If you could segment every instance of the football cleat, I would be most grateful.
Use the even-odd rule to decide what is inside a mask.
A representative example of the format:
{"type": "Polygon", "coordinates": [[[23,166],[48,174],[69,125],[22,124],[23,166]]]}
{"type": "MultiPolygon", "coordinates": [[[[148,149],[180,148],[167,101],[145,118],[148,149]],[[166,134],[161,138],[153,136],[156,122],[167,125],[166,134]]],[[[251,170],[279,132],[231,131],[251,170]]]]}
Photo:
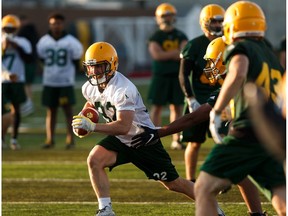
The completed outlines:
{"type": "Polygon", "coordinates": [[[21,149],[21,146],[18,144],[17,139],[11,139],[10,142],[10,148],[13,150],[17,150],[21,149]]]}
{"type": "Polygon", "coordinates": [[[55,143],[54,142],[54,141],[50,142],[46,142],[46,143],[42,145],[42,149],[50,149],[54,148],[55,143]]]}
{"type": "Polygon", "coordinates": [[[75,148],[75,144],[73,141],[72,143],[66,144],[65,150],[66,149],[67,150],[74,149],[75,148]]]}
{"type": "Polygon", "coordinates": [[[217,210],[218,216],[225,216],[225,214],[223,210],[218,206],[217,205],[217,210]]]}
{"type": "Polygon", "coordinates": [[[105,208],[100,209],[96,212],[96,216],[115,216],[115,214],[112,210],[112,207],[108,206],[103,207],[105,208]]]}

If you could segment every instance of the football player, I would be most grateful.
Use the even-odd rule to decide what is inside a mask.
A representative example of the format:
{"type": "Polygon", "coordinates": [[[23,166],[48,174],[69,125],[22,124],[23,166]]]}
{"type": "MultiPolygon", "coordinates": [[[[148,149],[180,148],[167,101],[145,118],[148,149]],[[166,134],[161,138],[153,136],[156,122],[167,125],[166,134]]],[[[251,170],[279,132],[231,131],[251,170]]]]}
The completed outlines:
{"type": "Polygon", "coordinates": [[[276,160],[266,151],[257,137],[253,129],[251,119],[247,114],[247,102],[244,97],[243,86],[249,81],[256,83],[267,95],[274,103],[280,90],[279,85],[281,81],[284,71],[278,59],[263,40],[266,28],[266,21],[265,16],[261,8],[255,3],[248,1],[237,1],[226,10],[223,23],[224,41],[228,46],[225,50],[223,58],[228,71],[216,102],[210,113],[210,129],[213,139],[217,143],[207,157],[202,167],[195,186],[196,204],[196,216],[216,215],[216,195],[222,190],[228,187],[232,184],[237,184],[249,175],[263,188],[267,197],[270,200],[278,215],[282,216],[286,215],[286,180],[282,164],[276,160]],[[229,135],[222,139],[219,135],[218,129],[221,125],[221,113],[232,98],[234,101],[234,118],[229,130],[229,135]]]}
{"type": "MultiPolygon", "coordinates": [[[[84,116],[78,115],[73,117],[72,127],[76,135],[78,136],[76,129],[83,129],[89,132],[96,132],[108,135],[96,144],[89,154],[87,161],[91,184],[98,199],[99,209],[96,216],[114,216],[111,203],[109,181],[105,168],[112,169],[117,166],[128,163],[132,163],[146,174],[147,178],[156,180],[163,184],[167,189],[184,194],[194,200],[194,183],[180,177],[171,161],[171,159],[161,143],[160,139],[156,139],[152,142],[143,142],[139,146],[131,145],[131,138],[143,131],[142,127],[156,129],[151,120],[141,97],[135,85],[122,74],[117,71],[118,65],[118,58],[117,53],[113,46],[106,42],[98,42],[91,45],[86,51],[84,65],[88,80],[82,87],[82,94],[87,101],[84,106],[84,108],[91,106],[96,108],[106,121],[106,123],[94,123],[84,116]]],[[[218,215],[224,215],[221,209],[218,208],[218,215]]]]}
{"type": "MultiPolygon", "coordinates": [[[[11,149],[15,150],[20,148],[20,145],[17,140],[19,131],[19,127],[21,122],[21,118],[20,105],[26,101],[26,96],[24,87],[25,81],[25,63],[32,61],[32,48],[31,44],[27,39],[23,37],[17,36],[17,32],[20,26],[20,21],[18,17],[12,14],[8,14],[2,18],[2,98],[6,98],[4,101],[11,102],[12,106],[11,112],[13,118],[12,129],[12,133],[11,137],[10,144],[11,149]]],[[[5,142],[5,136],[1,140],[5,142]]],[[[3,108],[3,100],[2,102],[2,106],[3,108]]]]}
{"type": "Polygon", "coordinates": [[[76,103],[74,90],[75,80],[75,74],[78,68],[79,62],[83,53],[83,47],[79,40],[65,31],[65,17],[61,14],[56,13],[49,16],[48,23],[49,21],[49,32],[45,35],[41,37],[36,46],[38,55],[44,65],[43,78],[43,84],[44,86],[42,94],[42,104],[47,107],[46,120],[46,139],[45,144],[41,147],[44,149],[49,149],[54,147],[55,143],[55,131],[58,106],[62,108],[65,115],[67,132],[66,139],[66,149],[70,149],[75,147],[73,132],[71,126],[73,112],[72,107],[76,103]]]}
{"type": "MultiPolygon", "coordinates": [[[[155,14],[155,18],[159,28],[150,37],[148,46],[149,52],[152,58],[152,78],[148,92],[148,102],[152,104],[150,112],[151,118],[153,122],[156,126],[160,126],[162,118],[162,110],[165,105],[169,104],[170,116],[170,122],[174,121],[182,115],[184,96],[180,86],[177,81],[180,62],[180,51],[186,44],[188,39],[186,35],[175,27],[176,18],[177,12],[175,7],[168,3],[162,3],[157,8],[155,14]]],[[[172,135],[171,149],[179,150],[186,148],[180,141],[180,134],[177,133],[172,135]]]]}
{"type": "MultiPolygon", "coordinates": [[[[162,127],[156,130],[145,128],[145,132],[135,136],[132,139],[132,145],[136,146],[150,139],[152,133],[155,138],[150,141],[152,142],[156,139],[175,133],[182,131],[187,128],[194,126],[196,126],[202,122],[209,120],[209,113],[212,109],[217,99],[220,89],[220,88],[211,93],[206,103],[203,104],[197,109],[194,112],[186,114],[168,125],[162,127]]],[[[222,59],[223,55],[226,45],[220,36],[209,43],[204,58],[207,63],[204,69],[204,74],[211,84],[218,82],[218,83],[222,84],[226,75],[227,71],[222,59]]],[[[238,184],[239,189],[244,200],[248,208],[249,214],[251,216],[264,216],[267,214],[262,211],[261,202],[259,196],[258,190],[248,178],[246,178],[238,184]]],[[[223,112],[223,116],[226,120],[231,121],[232,117],[230,108],[228,106],[227,109],[223,112]]],[[[221,192],[221,193],[226,192],[228,188],[221,192]]]]}
{"type": "MultiPolygon", "coordinates": [[[[181,52],[180,68],[179,73],[179,79],[181,87],[185,95],[186,101],[184,109],[185,114],[195,111],[200,105],[206,103],[207,100],[212,92],[220,88],[219,81],[211,83],[207,78],[202,70],[205,68],[206,62],[203,58],[205,54],[208,44],[214,39],[222,35],[222,24],[225,10],[220,5],[214,4],[209,4],[202,8],[200,14],[199,21],[203,34],[189,41],[181,52]]],[[[206,120],[195,127],[188,128],[183,131],[182,138],[182,142],[187,142],[187,146],[185,152],[185,162],[186,178],[195,182],[196,178],[196,171],[198,155],[201,145],[206,139],[206,135],[209,130],[208,126],[210,121],[206,120]]],[[[224,130],[223,133],[228,132],[224,130]]]]}

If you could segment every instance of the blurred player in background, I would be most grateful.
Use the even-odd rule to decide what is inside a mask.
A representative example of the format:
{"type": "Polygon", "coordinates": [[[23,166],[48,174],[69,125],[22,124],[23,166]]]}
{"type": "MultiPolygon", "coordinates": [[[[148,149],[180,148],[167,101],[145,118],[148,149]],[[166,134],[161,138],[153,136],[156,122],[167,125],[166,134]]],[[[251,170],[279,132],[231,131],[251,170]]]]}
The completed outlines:
{"type": "MultiPolygon", "coordinates": [[[[180,52],[187,42],[187,38],[184,33],[175,28],[176,16],[177,12],[175,7],[172,4],[164,3],[158,6],[155,13],[155,17],[159,28],[149,39],[149,45],[148,43],[149,52],[153,60],[152,65],[152,78],[149,89],[148,96],[148,101],[152,104],[150,113],[153,123],[157,126],[161,125],[163,107],[168,103],[170,112],[170,122],[174,121],[182,115],[182,112],[184,100],[184,96],[177,79],[178,78],[178,74],[180,62],[180,52]]],[[[186,148],[180,143],[180,133],[172,135],[171,149],[182,149],[186,148]]]]}
{"type": "MultiPolygon", "coordinates": [[[[11,126],[12,122],[11,106],[12,106],[9,100],[5,94],[3,94],[3,88],[2,90],[2,96],[1,100],[2,106],[2,149],[6,149],[7,148],[6,139],[6,135],[9,127],[11,126]]],[[[3,64],[2,63],[1,77],[2,85],[4,81],[16,82],[17,80],[17,74],[9,71],[5,68],[3,64]]]]}
{"type": "MultiPolygon", "coordinates": [[[[201,28],[204,34],[189,41],[188,43],[181,52],[181,60],[179,74],[179,79],[181,86],[186,98],[185,110],[185,114],[195,111],[200,105],[206,102],[212,92],[219,89],[220,85],[218,82],[212,83],[207,79],[203,70],[205,68],[206,62],[203,58],[205,54],[208,44],[215,38],[222,36],[222,24],[225,11],[220,5],[214,4],[210,4],[201,9],[199,21],[201,28]]],[[[188,142],[185,152],[185,161],[186,177],[187,179],[195,182],[198,156],[201,144],[205,142],[208,129],[209,122],[208,120],[194,127],[192,127],[183,131],[183,135],[182,142],[188,142]]]]}
{"type": "Polygon", "coordinates": [[[79,67],[79,60],[81,59],[83,52],[83,47],[79,40],[67,33],[64,29],[65,18],[62,14],[54,13],[48,18],[49,26],[49,32],[41,38],[37,44],[37,49],[38,55],[44,66],[43,82],[44,88],[42,94],[42,104],[47,107],[46,122],[46,141],[42,148],[45,149],[53,148],[55,143],[55,132],[58,107],[62,107],[66,120],[67,133],[66,138],[66,149],[70,149],[75,147],[73,132],[71,126],[73,114],[73,106],[76,102],[74,89],[75,81],[75,74],[79,67]]]}
{"type": "Polygon", "coordinates": [[[26,116],[34,112],[33,95],[32,85],[34,81],[36,73],[38,59],[37,56],[36,45],[38,41],[39,38],[38,33],[34,24],[24,15],[20,15],[20,27],[18,32],[18,36],[24,37],[28,39],[30,41],[32,48],[32,61],[28,63],[25,64],[25,90],[27,97],[27,99],[25,103],[21,105],[21,112],[22,116],[26,116]]]}
{"type": "MultiPolygon", "coordinates": [[[[151,142],[141,142],[136,145],[131,145],[131,138],[143,131],[142,127],[156,129],[151,120],[141,97],[135,85],[122,74],[117,71],[118,65],[118,59],[117,52],[111,44],[104,42],[98,42],[91,45],[86,51],[84,65],[88,80],[82,87],[82,93],[87,101],[83,108],[91,106],[96,108],[106,121],[106,123],[94,123],[88,118],[80,114],[74,117],[72,124],[75,135],[79,136],[76,129],[83,129],[89,132],[96,132],[108,135],[96,144],[89,154],[87,161],[90,178],[93,188],[98,200],[99,207],[96,216],[114,216],[115,214],[112,209],[110,194],[110,189],[109,180],[106,172],[106,168],[112,169],[122,164],[131,163],[144,172],[149,179],[153,179],[163,184],[167,189],[184,194],[194,200],[194,183],[180,177],[171,161],[170,157],[164,148],[159,138],[151,142]]],[[[219,209],[218,215],[224,215],[223,211],[219,209]]]]}
{"type": "Polygon", "coordinates": [[[2,17],[2,95],[6,102],[11,102],[12,105],[11,110],[13,119],[12,128],[12,132],[11,136],[10,145],[11,149],[15,150],[21,148],[17,140],[19,131],[19,127],[21,122],[21,118],[20,105],[26,101],[26,96],[24,87],[25,81],[25,63],[31,62],[32,58],[32,48],[30,42],[26,38],[17,36],[17,32],[20,26],[20,21],[18,17],[14,15],[10,14],[2,17]],[[3,77],[3,73],[6,74],[4,80],[3,77]]]}
{"type": "Polygon", "coordinates": [[[209,127],[214,140],[217,144],[212,149],[201,168],[201,170],[195,186],[196,204],[196,216],[211,215],[216,215],[216,195],[222,190],[240,182],[249,174],[263,190],[268,199],[272,200],[272,204],[278,215],[282,216],[286,215],[286,183],[285,176],[282,164],[275,160],[264,148],[255,133],[252,126],[251,119],[247,115],[247,102],[244,97],[243,88],[244,84],[249,81],[254,82],[265,91],[270,99],[275,101],[280,89],[278,87],[284,73],[284,71],[273,51],[267,46],[263,40],[266,28],[266,23],[265,16],[261,8],[256,4],[249,1],[238,1],[230,6],[226,11],[223,22],[224,40],[228,46],[224,53],[224,60],[228,72],[216,102],[210,114],[210,123],[209,127]],[[229,134],[223,140],[218,131],[221,125],[221,113],[232,98],[234,101],[234,118],[229,129],[229,134]]]}

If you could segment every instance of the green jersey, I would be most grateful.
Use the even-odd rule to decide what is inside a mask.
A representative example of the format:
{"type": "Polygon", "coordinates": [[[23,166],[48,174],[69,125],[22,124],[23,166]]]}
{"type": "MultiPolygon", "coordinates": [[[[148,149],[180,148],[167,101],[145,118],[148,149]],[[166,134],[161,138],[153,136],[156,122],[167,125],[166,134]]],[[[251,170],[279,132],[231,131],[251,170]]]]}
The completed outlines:
{"type": "MultiPolygon", "coordinates": [[[[226,63],[226,66],[228,69],[230,61],[233,56],[238,54],[242,54],[248,57],[249,61],[249,65],[247,77],[245,82],[254,82],[265,91],[270,99],[275,102],[277,97],[281,90],[280,85],[284,72],[276,55],[272,52],[271,48],[268,47],[263,40],[247,39],[242,40],[234,43],[226,48],[223,58],[226,63]]],[[[233,124],[234,128],[243,128],[251,126],[251,122],[247,116],[247,105],[244,99],[242,89],[234,98],[234,107],[231,109],[235,111],[233,112],[234,119],[233,124]]]]}
{"type": "Polygon", "coordinates": [[[206,49],[210,42],[210,40],[204,35],[195,38],[189,41],[181,52],[181,58],[185,59],[190,61],[192,65],[191,66],[192,70],[185,72],[185,76],[184,79],[191,79],[191,86],[185,86],[185,91],[189,94],[188,92],[192,93],[192,95],[186,95],[189,96],[194,96],[200,104],[206,103],[207,100],[210,95],[210,93],[219,88],[220,84],[212,85],[206,77],[203,71],[206,65],[206,60],[203,58],[206,52],[206,49]]]}
{"type": "MultiPolygon", "coordinates": [[[[183,41],[188,40],[186,35],[182,32],[177,29],[173,29],[173,30],[169,32],[165,32],[161,30],[157,30],[149,39],[149,42],[157,42],[164,51],[179,50],[180,50],[180,46],[183,41]]],[[[180,62],[181,61],[175,60],[164,60],[166,61],[153,60],[152,65],[152,71],[154,75],[158,76],[173,75],[176,77],[178,77],[180,62]]]]}

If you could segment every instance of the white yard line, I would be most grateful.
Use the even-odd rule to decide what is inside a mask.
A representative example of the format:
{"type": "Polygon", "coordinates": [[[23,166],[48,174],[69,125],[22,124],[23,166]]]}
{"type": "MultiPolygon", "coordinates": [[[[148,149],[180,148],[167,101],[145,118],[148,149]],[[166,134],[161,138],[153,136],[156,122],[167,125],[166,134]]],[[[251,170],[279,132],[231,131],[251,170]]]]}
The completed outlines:
{"type": "MultiPolygon", "coordinates": [[[[90,205],[94,205],[98,203],[96,202],[89,202],[85,201],[85,202],[76,201],[70,202],[72,201],[67,202],[63,201],[64,202],[54,201],[36,202],[33,201],[29,202],[23,202],[21,201],[17,202],[10,201],[6,202],[2,202],[2,204],[21,204],[28,205],[35,204],[49,204],[47,205],[54,204],[56,205],[61,204],[67,204],[74,205],[79,204],[90,205]]],[[[150,204],[163,205],[171,204],[176,205],[195,205],[195,203],[193,202],[151,202],[117,202],[113,201],[114,204],[118,204],[139,205],[152,205],[150,204]]],[[[217,202],[221,205],[222,204],[228,205],[226,204],[235,205],[246,205],[245,202],[217,202]]],[[[265,205],[269,205],[272,203],[268,202],[263,202],[260,204],[265,205]]]]}
{"type": "MultiPolygon", "coordinates": [[[[70,182],[74,183],[77,182],[89,182],[91,181],[87,178],[88,179],[68,179],[50,178],[43,178],[39,179],[35,178],[4,178],[3,177],[2,182],[65,182],[70,183],[70,182]]],[[[135,183],[153,182],[157,182],[153,180],[143,179],[113,179],[113,178],[108,181],[112,182],[116,182],[131,183],[135,183]]]]}

